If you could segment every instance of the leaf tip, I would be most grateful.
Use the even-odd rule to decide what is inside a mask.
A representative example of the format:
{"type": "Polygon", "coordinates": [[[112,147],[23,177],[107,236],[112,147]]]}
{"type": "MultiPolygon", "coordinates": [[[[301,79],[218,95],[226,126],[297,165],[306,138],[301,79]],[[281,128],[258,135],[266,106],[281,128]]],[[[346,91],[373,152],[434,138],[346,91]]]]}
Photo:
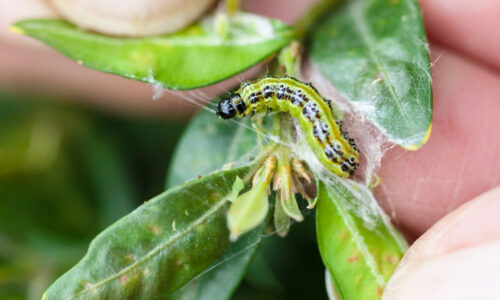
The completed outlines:
{"type": "Polygon", "coordinates": [[[424,143],[420,143],[420,144],[403,145],[401,145],[402,148],[409,151],[415,151],[419,149],[423,144],[424,143]]]}
{"type": "Polygon", "coordinates": [[[240,235],[238,231],[236,230],[231,230],[229,238],[231,242],[236,242],[240,235]]]}
{"type": "Polygon", "coordinates": [[[234,182],[232,187],[232,191],[230,196],[229,199],[230,202],[234,202],[237,198],[240,192],[244,189],[245,185],[243,181],[240,177],[236,176],[236,178],[234,182]]]}
{"type": "Polygon", "coordinates": [[[307,207],[307,209],[314,209],[317,203],[318,199],[318,197],[315,197],[315,199],[311,201],[309,201],[309,203],[307,207]]]}
{"type": "Polygon", "coordinates": [[[15,26],[17,25],[11,25],[8,27],[8,31],[12,33],[17,34],[24,35],[25,33],[22,28],[15,26]]]}
{"type": "Polygon", "coordinates": [[[407,146],[401,146],[406,150],[415,151],[422,147],[429,139],[432,131],[432,123],[431,123],[428,128],[426,133],[421,143],[407,146]]]}
{"type": "Polygon", "coordinates": [[[304,218],[300,212],[297,214],[289,215],[291,218],[298,222],[302,222],[304,219],[304,218]]]}
{"type": "Polygon", "coordinates": [[[432,131],[432,122],[429,126],[425,136],[424,137],[423,142],[422,140],[422,145],[426,143],[429,139],[432,131]]]}

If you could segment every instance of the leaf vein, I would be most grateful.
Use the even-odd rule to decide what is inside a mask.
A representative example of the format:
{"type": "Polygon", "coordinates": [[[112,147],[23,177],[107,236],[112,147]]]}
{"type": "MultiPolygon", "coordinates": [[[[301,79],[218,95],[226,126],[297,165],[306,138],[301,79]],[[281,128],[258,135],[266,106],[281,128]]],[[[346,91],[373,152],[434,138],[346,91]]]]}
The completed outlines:
{"type": "Polygon", "coordinates": [[[331,189],[325,187],[329,196],[329,198],[333,200],[335,205],[339,208],[339,213],[344,221],[348,229],[352,234],[353,240],[357,246],[360,251],[362,256],[364,257],[369,268],[378,284],[385,286],[386,282],[377,267],[376,261],[372,254],[369,251],[364,243],[364,240],[357,229],[352,218],[345,210],[340,204],[336,195],[332,195],[331,189]]]}
{"type": "Polygon", "coordinates": [[[385,68],[384,64],[379,59],[374,46],[375,43],[371,33],[364,21],[361,13],[362,9],[362,2],[366,3],[366,1],[362,1],[354,0],[348,9],[353,19],[353,22],[362,39],[365,43],[369,51],[369,55],[375,63],[378,69],[384,76],[383,82],[387,87],[400,112],[400,113],[404,120],[409,131],[411,132],[412,136],[415,135],[415,131],[406,111],[403,108],[401,104],[401,100],[397,94],[394,85],[391,81],[385,68]]]}
{"type": "Polygon", "coordinates": [[[161,251],[177,241],[196,227],[208,219],[217,212],[220,208],[224,206],[227,201],[227,197],[222,197],[220,201],[215,204],[211,209],[206,212],[199,218],[194,222],[186,227],[186,229],[174,235],[169,239],[163,243],[153,249],[140,259],[135,262],[129,266],[123,269],[119,272],[94,284],[89,288],[75,294],[71,299],[75,299],[80,296],[92,290],[99,288],[104,285],[111,281],[116,279],[125,274],[131,271],[136,267],[140,265],[161,251]]]}

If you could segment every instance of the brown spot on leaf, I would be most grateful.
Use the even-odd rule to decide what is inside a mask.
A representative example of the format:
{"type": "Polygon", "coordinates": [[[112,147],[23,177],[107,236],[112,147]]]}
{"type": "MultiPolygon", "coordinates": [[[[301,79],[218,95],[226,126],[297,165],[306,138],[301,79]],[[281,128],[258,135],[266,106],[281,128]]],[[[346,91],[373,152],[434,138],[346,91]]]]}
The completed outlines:
{"type": "Polygon", "coordinates": [[[373,79],[372,84],[376,84],[384,80],[384,75],[382,73],[378,73],[377,75],[376,73],[374,80],[373,79]]]}
{"type": "Polygon", "coordinates": [[[121,275],[119,279],[122,284],[126,284],[127,283],[129,279],[126,275],[121,275]]]}
{"type": "Polygon", "coordinates": [[[132,254],[128,254],[127,256],[126,254],[126,259],[130,261],[134,261],[135,260],[135,256],[132,254]]]}
{"type": "Polygon", "coordinates": [[[349,263],[353,263],[359,261],[359,256],[357,255],[353,255],[349,257],[348,256],[348,261],[349,263]]]}
{"type": "Polygon", "coordinates": [[[154,234],[159,234],[160,230],[158,226],[155,225],[151,225],[149,228],[150,231],[154,234]]]}
{"type": "Polygon", "coordinates": [[[382,296],[383,290],[383,288],[381,286],[377,286],[376,292],[377,296],[380,296],[378,297],[382,296]]]}
{"type": "Polygon", "coordinates": [[[385,256],[385,261],[392,264],[395,264],[399,262],[399,257],[395,255],[393,255],[389,254],[385,256]]]}

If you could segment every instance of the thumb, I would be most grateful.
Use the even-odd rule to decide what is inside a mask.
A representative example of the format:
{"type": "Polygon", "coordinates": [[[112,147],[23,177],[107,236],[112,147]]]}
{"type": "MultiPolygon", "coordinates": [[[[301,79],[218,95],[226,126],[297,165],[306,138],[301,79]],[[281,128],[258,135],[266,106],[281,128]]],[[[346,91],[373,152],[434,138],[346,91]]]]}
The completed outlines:
{"type": "Polygon", "coordinates": [[[383,300],[397,299],[500,299],[500,242],[500,186],[464,204],[446,216],[432,227],[411,246],[385,289],[383,300]]]}

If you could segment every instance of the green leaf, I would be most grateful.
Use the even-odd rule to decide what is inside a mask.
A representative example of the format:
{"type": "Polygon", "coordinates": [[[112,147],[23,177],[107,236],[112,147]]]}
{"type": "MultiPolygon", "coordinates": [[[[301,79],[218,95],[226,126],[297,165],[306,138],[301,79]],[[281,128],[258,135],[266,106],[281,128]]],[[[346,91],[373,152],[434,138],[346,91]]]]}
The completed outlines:
{"type": "Polygon", "coordinates": [[[227,221],[230,232],[230,237],[231,241],[236,241],[239,236],[255,228],[264,221],[269,208],[268,189],[271,179],[271,178],[267,173],[265,167],[262,167],[261,172],[250,190],[237,197],[237,198],[232,204],[227,214],[227,221]]]}
{"type": "Polygon", "coordinates": [[[432,95],[428,47],[419,7],[416,0],[352,0],[347,2],[340,8],[332,12],[312,29],[307,44],[309,53],[314,64],[323,76],[327,79],[352,102],[354,106],[371,120],[390,140],[407,149],[416,150],[426,142],[430,134],[432,118],[432,95]]]}
{"type": "Polygon", "coordinates": [[[331,184],[327,185],[321,181],[318,181],[317,231],[318,242],[321,255],[324,262],[331,275],[340,298],[344,300],[355,299],[380,299],[386,284],[400,260],[407,247],[406,243],[393,226],[388,218],[379,207],[369,190],[352,182],[346,182],[346,187],[337,179],[331,184]]]}
{"type": "Polygon", "coordinates": [[[230,246],[226,252],[204,273],[190,282],[180,290],[169,296],[168,300],[220,300],[229,299],[241,280],[247,267],[254,256],[262,241],[262,237],[265,226],[261,225],[260,227],[243,236],[230,246]]]}
{"type": "Polygon", "coordinates": [[[249,153],[257,145],[257,137],[255,132],[250,129],[250,123],[248,119],[241,120],[241,125],[231,121],[218,119],[213,112],[204,110],[199,113],[190,123],[182,136],[174,153],[167,177],[167,187],[171,187],[196,177],[208,174],[218,169],[220,169],[234,162],[242,160],[246,162],[253,157],[249,153]]]}
{"type": "MultiPolygon", "coordinates": [[[[280,192],[280,196],[276,198],[280,201],[275,205],[281,205],[285,213],[291,218],[299,222],[303,221],[303,217],[298,206],[292,186],[291,170],[288,161],[285,165],[281,156],[278,162],[278,175],[280,179],[279,182],[280,192]]],[[[287,157],[285,160],[289,158],[287,157]]]]}
{"type": "Polygon", "coordinates": [[[111,226],[93,240],[85,257],[74,267],[60,278],[47,290],[44,299],[160,299],[179,288],[214,262],[229,246],[228,233],[225,220],[225,212],[228,206],[228,199],[235,176],[243,176],[248,172],[249,166],[237,169],[223,171],[173,188],[147,202],[134,211],[111,226]]]}
{"type": "Polygon", "coordinates": [[[283,207],[280,193],[276,193],[275,200],[274,209],[274,213],[273,218],[275,230],[276,230],[277,234],[283,237],[286,236],[290,227],[291,223],[290,217],[288,215],[285,211],[283,207]]]}
{"type": "Polygon", "coordinates": [[[235,202],[239,194],[245,187],[244,183],[242,179],[238,177],[237,176],[233,184],[230,198],[229,199],[230,202],[235,202]]]}
{"type": "Polygon", "coordinates": [[[171,89],[185,90],[209,85],[230,77],[254,65],[289,43],[292,38],[292,30],[286,25],[278,21],[253,15],[240,13],[231,19],[230,30],[226,39],[216,33],[217,21],[213,16],[180,32],[170,35],[142,38],[125,38],[106,36],[84,31],[65,21],[52,19],[37,19],[21,21],[11,27],[11,31],[21,33],[38,39],[81,64],[101,71],[111,73],[171,89]]]}
{"type": "MultiPolygon", "coordinates": [[[[257,143],[257,136],[255,132],[249,129],[249,120],[242,120],[243,124],[239,125],[233,122],[216,118],[215,113],[204,110],[199,113],[191,122],[185,131],[175,151],[168,174],[167,187],[173,186],[189,179],[208,174],[230,163],[238,161],[238,164],[252,158],[251,154],[257,143]]],[[[242,236],[237,242],[233,243],[218,261],[209,267],[209,271],[201,275],[172,295],[172,299],[193,300],[203,299],[218,300],[229,299],[245,272],[254,254],[260,245],[262,230],[260,227],[242,236]],[[230,253],[240,253],[236,257],[230,253]]]]}

